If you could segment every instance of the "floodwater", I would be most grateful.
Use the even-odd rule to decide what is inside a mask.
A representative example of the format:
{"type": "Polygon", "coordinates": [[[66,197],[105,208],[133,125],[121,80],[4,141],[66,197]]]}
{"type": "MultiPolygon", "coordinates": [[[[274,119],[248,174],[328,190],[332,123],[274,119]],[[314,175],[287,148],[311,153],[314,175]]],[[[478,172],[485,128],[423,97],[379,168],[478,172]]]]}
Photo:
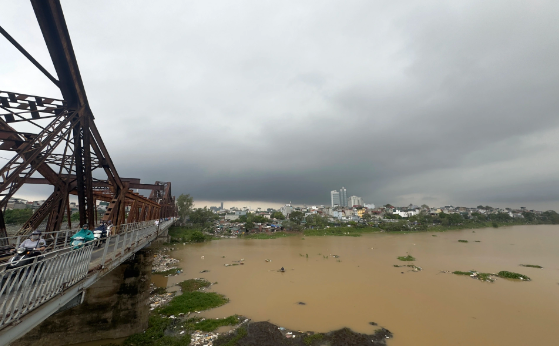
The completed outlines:
{"type": "Polygon", "coordinates": [[[269,321],[280,326],[296,330],[322,332],[348,327],[358,332],[371,333],[376,329],[368,323],[375,322],[393,332],[395,337],[388,342],[390,346],[415,345],[559,345],[559,226],[542,225],[455,231],[439,233],[391,234],[382,233],[351,237],[292,237],[266,240],[225,239],[206,243],[181,246],[171,255],[181,260],[182,274],[168,279],[168,286],[189,278],[202,277],[217,284],[211,290],[228,296],[230,303],[204,313],[206,317],[223,317],[238,313],[257,321],[269,321]],[[486,272],[511,271],[528,275],[533,280],[525,283],[500,278],[492,284],[440,271],[473,270],[486,272]],[[420,273],[392,266],[411,262],[398,262],[397,257],[407,253],[416,257],[415,265],[424,268],[420,273]],[[242,258],[246,264],[228,267],[223,265],[242,258]],[[542,265],[543,269],[520,267],[519,263],[542,265]],[[459,243],[458,239],[465,239],[470,243],[459,243]],[[276,272],[283,265],[285,273],[276,272]],[[203,269],[211,272],[200,274],[203,269]]]}

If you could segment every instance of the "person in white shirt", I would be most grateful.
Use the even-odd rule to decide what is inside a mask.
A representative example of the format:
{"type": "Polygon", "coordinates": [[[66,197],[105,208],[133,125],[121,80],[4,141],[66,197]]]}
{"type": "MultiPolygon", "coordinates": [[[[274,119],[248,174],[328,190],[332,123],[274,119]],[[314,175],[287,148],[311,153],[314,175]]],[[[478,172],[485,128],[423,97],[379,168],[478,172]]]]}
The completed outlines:
{"type": "Polygon", "coordinates": [[[22,242],[19,246],[19,248],[30,248],[37,249],[41,251],[45,249],[46,245],[46,241],[42,238],[40,237],[41,233],[38,231],[34,231],[29,238],[22,242]]]}

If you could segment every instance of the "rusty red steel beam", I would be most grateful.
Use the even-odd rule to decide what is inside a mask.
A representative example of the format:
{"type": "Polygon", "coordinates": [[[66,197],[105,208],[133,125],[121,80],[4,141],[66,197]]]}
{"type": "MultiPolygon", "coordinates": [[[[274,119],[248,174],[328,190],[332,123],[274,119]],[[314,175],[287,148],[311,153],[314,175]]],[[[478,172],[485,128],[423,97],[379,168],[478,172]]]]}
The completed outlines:
{"type": "MultiPolygon", "coordinates": [[[[35,226],[49,214],[48,228],[59,228],[62,218],[68,207],[68,194],[77,194],[80,208],[80,223],[93,223],[95,219],[95,199],[108,200],[110,208],[103,218],[112,220],[115,225],[125,222],[125,207],[134,204],[138,205],[134,221],[158,216],[163,217],[176,215],[175,198],[171,195],[171,182],[157,182],[153,184],[141,184],[139,179],[124,179],[120,177],[98,130],[89,103],[59,0],[31,0],[33,8],[56,72],[58,79],[45,72],[60,88],[63,100],[0,90],[0,150],[15,152],[15,156],[0,170],[0,208],[24,184],[49,184],[54,186],[54,191],[45,204],[28,220],[27,225],[35,226]],[[40,128],[39,133],[19,132],[7,124],[25,122],[40,128]],[[106,180],[93,179],[92,172],[98,168],[103,168],[107,176],[106,180]],[[129,189],[143,189],[152,190],[149,199],[129,189]],[[57,154],[54,150],[61,142],[65,142],[64,154],[57,154]],[[50,119],[50,124],[43,127],[44,119],[50,119]],[[36,171],[44,178],[32,177],[36,171]]],[[[41,65],[10,36],[3,32],[10,41],[40,69],[41,65]]],[[[5,228],[0,220],[0,234],[5,228]]]]}
{"type": "MultiPolygon", "coordinates": [[[[129,182],[129,189],[150,190],[162,190],[165,188],[161,185],[149,184],[138,183],[140,179],[134,178],[121,178],[121,180],[125,182],[129,182]]],[[[28,177],[25,182],[27,184],[52,185],[49,179],[43,178],[38,178],[28,177]]],[[[112,186],[108,180],[98,180],[93,182],[93,187],[107,187],[107,188],[112,186]]],[[[75,179],[75,175],[67,176],[69,175],[62,175],[62,177],[70,177],[71,180],[75,179]]]]}

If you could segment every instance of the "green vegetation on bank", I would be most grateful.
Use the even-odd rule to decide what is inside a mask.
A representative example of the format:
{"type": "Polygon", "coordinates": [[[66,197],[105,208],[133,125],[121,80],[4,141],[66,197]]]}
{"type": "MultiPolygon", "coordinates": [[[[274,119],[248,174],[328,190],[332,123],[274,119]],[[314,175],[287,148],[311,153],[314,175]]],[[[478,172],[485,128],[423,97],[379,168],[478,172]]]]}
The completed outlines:
{"type": "Polygon", "coordinates": [[[178,284],[181,288],[182,292],[192,292],[197,291],[201,288],[209,287],[212,284],[208,281],[203,279],[190,279],[181,282],[178,284]]]}
{"type": "Polygon", "coordinates": [[[194,228],[183,226],[174,226],[169,228],[168,235],[169,233],[171,243],[179,243],[190,242],[194,243],[203,242],[207,240],[212,240],[212,236],[204,234],[201,228],[194,228]]]}
{"type": "Polygon", "coordinates": [[[177,315],[180,313],[185,313],[210,309],[226,304],[228,300],[225,296],[212,292],[200,292],[197,291],[193,292],[183,292],[183,294],[175,297],[169,302],[167,306],[162,307],[158,312],[164,315],[170,316],[171,315],[177,315]]]}
{"type": "Polygon", "coordinates": [[[184,324],[184,328],[191,331],[198,330],[205,332],[211,332],[222,326],[232,326],[237,325],[240,321],[237,315],[233,315],[235,316],[230,316],[226,318],[220,319],[204,319],[196,317],[186,320],[184,324]]]}
{"type": "Polygon", "coordinates": [[[373,233],[382,231],[376,227],[364,227],[360,228],[354,227],[329,227],[331,228],[319,229],[305,229],[302,233],[306,236],[352,236],[357,237],[364,233],[373,233]]]}
{"type": "Polygon", "coordinates": [[[322,340],[324,338],[324,334],[320,333],[316,333],[316,334],[305,336],[307,337],[304,337],[303,341],[305,344],[306,345],[311,345],[316,341],[322,340]]]}
{"type": "Polygon", "coordinates": [[[277,231],[279,232],[265,233],[256,233],[242,234],[241,238],[248,239],[273,239],[291,236],[296,235],[295,233],[285,232],[277,231]]]}
{"type": "Polygon", "coordinates": [[[412,256],[410,255],[406,255],[408,256],[401,256],[397,257],[399,259],[397,260],[404,261],[415,261],[416,259],[412,256]]]}
{"type": "Polygon", "coordinates": [[[191,341],[190,334],[186,334],[183,336],[171,336],[165,335],[165,332],[176,320],[165,318],[157,314],[153,314],[149,317],[148,328],[142,333],[138,333],[126,338],[122,345],[125,346],[176,346],[189,345],[191,341]]]}

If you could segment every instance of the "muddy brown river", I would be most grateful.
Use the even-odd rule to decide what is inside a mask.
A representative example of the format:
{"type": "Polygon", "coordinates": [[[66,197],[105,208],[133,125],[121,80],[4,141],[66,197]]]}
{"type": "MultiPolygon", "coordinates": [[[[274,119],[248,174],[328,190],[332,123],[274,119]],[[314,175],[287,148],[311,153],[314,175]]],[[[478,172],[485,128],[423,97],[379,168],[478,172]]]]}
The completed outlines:
{"type": "Polygon", "coordinates": [[[157,283],[171,285],[189,278],[200,277],[219,284],[212,286],[213,291],[226,295],[231,301],[225,306],[206,312],[201,316],[218,317],[240,314],[257,321],[265,320],[290,329],[321,332],[347,327],[362,333],[371,333],[376,329],[368,323],[375,322],[393,332],[395,337],[388,342],[390,346],[415,345],[559,345],[559,226],[542,225],[455,231],[440,233],[392,234],[379,233],[353,237],[293,237],[265,240],[225,239],[206,243],[181,246],[171,255],[181,260],[182,274],[157,283]],[[529,283],[502,279],[489,283],[440,271],[473,270],[486,272],[511,271],[525,274],[533,279],[529,283]],[[405,268],[395,268],[393,264],[405,264],[396,259],[409,253],[416,258],[415,264],[423,268],[419,273],[405,268]],[[542,265],[543,269],[520,267],[519,263],[542,265]],[[244,265],[224,267],[239,259],[244,259],[244,265]],[[458,239],[466,239],[469,243],[459,243],[458,239]],[[276,272],[283,265],[285,273],[276,272]],[[203,269],[210,272],[200,274],[203,269]]]}

